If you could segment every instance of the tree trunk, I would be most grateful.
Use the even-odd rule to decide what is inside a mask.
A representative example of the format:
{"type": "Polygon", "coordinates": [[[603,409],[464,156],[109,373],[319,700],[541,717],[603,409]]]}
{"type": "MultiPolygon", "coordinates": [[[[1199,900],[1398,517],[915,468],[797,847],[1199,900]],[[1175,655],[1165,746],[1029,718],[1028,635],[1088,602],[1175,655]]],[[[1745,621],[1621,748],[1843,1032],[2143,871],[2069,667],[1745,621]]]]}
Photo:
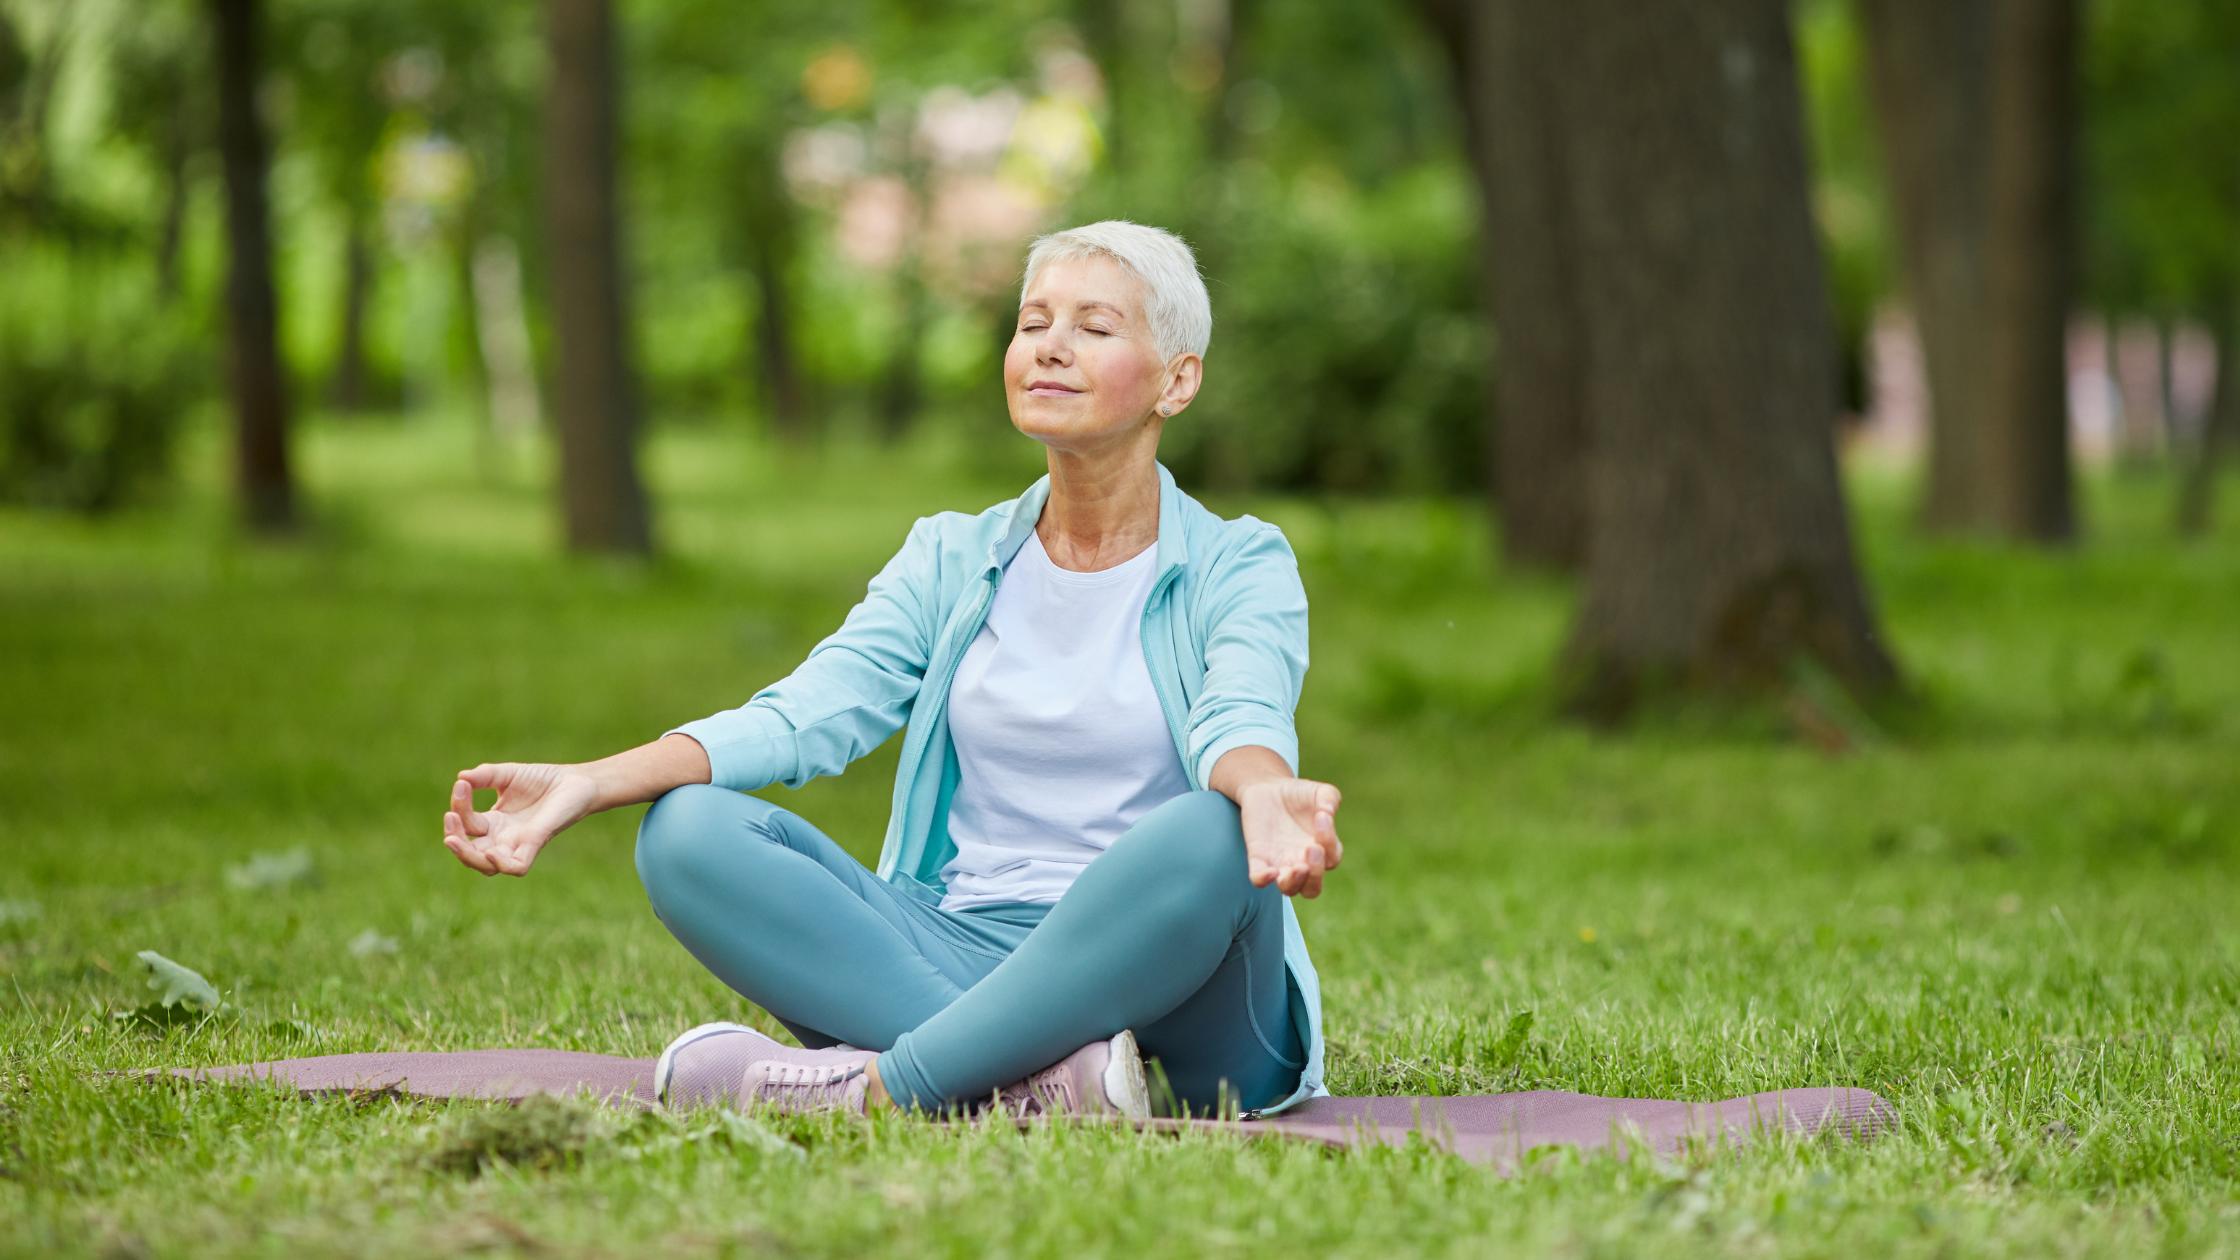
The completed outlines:
{"type": "Polygon", "coordinates": [[[2074,531],[2069,496],[2064,358],[2070,258],[2070,80],[2074,33],[2069,0],[1863,0],[1872,92],[1899,229],[1906,282],[1923,343],[1933,418],[1924,523],[1935,530],[1992,532],[2023,539],[2059,539],[2074,531]]]}
{"type": "Polygon", "coordinates": [[[189,194],[188,167],[190,144],[186,111],[176,109],[160,125],[164,199],[157,236],[156,265],[158,297],[166,305],[176,298],[179,288],[179,265],[189,194]]]}
{"type": "Polygon", "coordinates": [[[1564,15],[1535,0],[1418,0],[1419,9],[1447,47],[1462,98],[1467,144],[1481,197],[1480,302],[1498,337],[1484,415],[1487,484],[1498,511],[1503,552],[1511,562],[1533,567],[1578,568],[1587,553],[1586,438],[1582,409],[1585,359],[1561,126],[1552,79],[1556,69],[1540,53],[1559,39],[1564,15]]]}
{"type": "Polygon", "coordinates": [[[785,190],[780,150],[769,136],[747,136],[735,155],[734,169],[740,178],[733,194],[742,213],[738,221],[745,260],[756,279],[758,306],[752,351],[773,433],[787,445],[801,445],[809,439],[810,420],[793,333],[790,277],[797,239],[793,208],[785,190]]]}
{"type": "Polygon", "coordinates": [[[2221,458],[2240,453],[2240,310],[2229,310],[2214,324],[2217,336],[2216,377],[2212,409],[2181,487],[2177,522],[2180,535],[2191,539],[2206,535],[2212,519],[2214,493],[2221,458]]]}
{"type": "Polygon", "coordinates": [[[1924,355],[1932,414],[1924,523],[1937,530],[1990,529],[1985,483],[1981,379],[1986,219],[1982,173],[1987,160],[1988,70],[1992,0],[1863,0],[1871,91],[1897,223],[1906,284],[1924,355]]]}
{"type": "Polygon", "coordinates": [[[544,176],[550,274],[557,347],[555,407],[561,446],[563,508],[569,545],[573,550],[645,553],[652,549],[647,509],[635,462],[636,394],[629,352],[619,220],[616,65],[610,0],[547,0],[551,64],[545,125],[544,176]]]}
{"type": "Polygon", "coordinates": [[[235,416],[237,476],[246,520],[258,532],[286,532],[296,524],[296,505],[288,452],[289,403],[278,344],[276,299],[271,271],[265,148],[257,111],[261,6],[254,0],[212,0],[219,103],[220,149],[227,195],[228,276],[226,293],[229,354],[229,382],[235,416]]]}
{"type": "Polygon", "coordinates": [[[1777,687],[1800,658],[1814,659],[1862,695],[1896,681],[1856,567],[1834,454],[1834,348],[1823,268],[1811,215],[1794,56],[1784,0],[1579,0],[1541,48],[1561,121],[1584,349],[1582,400],[1589,452],[1584,600],[1567,649],[1576,708],[1599,719],[1621,717],[1646,685],[1664,683],[1737,690],[1777,687]]]}
{"type": "Polygon", "coordinates": [[[358,412],[367,406],[365,315],[371,298],[373,268],[366,236],[366,209],[354,204],[348,208],[345,245],[345,280],[336,367],[331,387],[331,403],[340,412],[358,412]]]}
{"type": "Polygon", "coordinates": [[[907,433],[922,405],[923,331],[929,318],[928,299],[917,253],[922,247],[922,233],[914,233],[907,255],[896,270],[897,302],[901,309],[901,321],[879,391],[877,411],[881,441],[891,444],[900,441],[907,433]]]}
{"type": "Polygon", "coordinates": [[[2076,0],[1998,0],[1991,61],[1990,159],[1985,172],[1987,217],[1985,367],[1987,482],[1994,526],[2011,539],[2045,542],[2069,541],[2075,534],[2067,411],[2066,331],[2072,287],[2074,87],[2076,48],[2076,0]]]}

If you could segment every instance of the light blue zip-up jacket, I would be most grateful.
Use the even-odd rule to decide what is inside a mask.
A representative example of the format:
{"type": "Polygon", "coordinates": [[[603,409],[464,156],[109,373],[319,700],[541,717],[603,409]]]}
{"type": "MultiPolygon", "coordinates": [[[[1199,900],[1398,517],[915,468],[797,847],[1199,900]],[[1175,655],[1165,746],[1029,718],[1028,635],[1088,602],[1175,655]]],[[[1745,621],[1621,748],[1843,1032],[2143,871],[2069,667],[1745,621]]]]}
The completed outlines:
{"type": "MultiPolygon", "coordinates": [[[[865,598],[791,675],[757,693],[743,706],[676,728],[704,745],[718,786],[751,791],[777,782],[797,788],[819,775],[835,775],[908,723],[877,874],[916,896],[936,903],[945,892],[940,873],[956,852],[946,822],[959,774],[945,706],[955,671],[981,629],[1004,570],[1038,521],[1049,490],[1046,476],[1018,499],[975,514],[943,513],[916,521],[903,547],[870,584],[865,598]]],[[[1279,528],[1248,516],[1225,521],[1180,491],[1161,465],[1157,573],[1142,616],[1141,635],[1148,670],[1191,785],[1201,789],[1222,754],[1254,744],[1276,750],[1296,771],[1298,752],[1293,716],[1308,663],[1308,608],[1294,555],[1279,528]]],[[[1299,1089],[1268,1113],[1325,1093],[1320,990],[1292,904],[1284,899],[1286,960],[1295,989],[1293,1017],[1308,1058],[1299,1089]]]]}

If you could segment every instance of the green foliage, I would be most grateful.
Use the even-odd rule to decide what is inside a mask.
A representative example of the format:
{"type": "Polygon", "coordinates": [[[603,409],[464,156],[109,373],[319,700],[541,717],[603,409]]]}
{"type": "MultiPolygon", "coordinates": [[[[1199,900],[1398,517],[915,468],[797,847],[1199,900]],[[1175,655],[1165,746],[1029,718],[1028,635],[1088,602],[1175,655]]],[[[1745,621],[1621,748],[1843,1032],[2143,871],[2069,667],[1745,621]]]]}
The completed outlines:
{"type": "Polygon", "coordinates": [[[157,243],[159,224],[145,209],[163,198],[143,196],[145,168],[131,156],[78,140],[55,117],[69,109],[67,88],[91,79],[121,83],[112,102],[120,135],[139,138],[152,96],[164,96],[174,125],[191,111],[180,61],[150,52],[180,33],[175,4],[156,3],[117,40],[113,80],[100,79],[102,26],[66,4],[0,7],[0,272],[7,280],[0,288],[0,501],[103,513],[125,505],[166,479],[174,437],[207,384],[191,322],[166,307],[165,283],[144,250],[157,243]]]}
{"type": "Polygon", "coordinates": [[[122,507],[163,481],[179,429],[199,392],[205,371],[176,320],[152,303],[148,278],[93,260],[36,248],[9,249],[0,241],[0,267],[7,268],[11,284],[0,296],[0,500],[100,513],[122,507]]]}
{"type": "Polygon", "coordinates": [[[2096,299],[2116,309],[2190,315],[2228,324],[2240,295],[2240,166],[2223,156],[2240,124],[2240,11],[2220,0],[2100,0],[2088,6],[2085,131],[2087,167],[2087,276],[2096,299]]]}

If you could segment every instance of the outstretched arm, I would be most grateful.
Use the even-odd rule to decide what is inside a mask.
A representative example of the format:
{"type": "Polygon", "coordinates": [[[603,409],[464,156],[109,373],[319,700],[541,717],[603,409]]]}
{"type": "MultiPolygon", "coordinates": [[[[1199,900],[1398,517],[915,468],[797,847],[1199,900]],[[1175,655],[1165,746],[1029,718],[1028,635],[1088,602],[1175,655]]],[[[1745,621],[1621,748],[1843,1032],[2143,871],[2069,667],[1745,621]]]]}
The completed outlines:
{"type": "Polygon", "coordinates": [[[700,743],[688,735],[672,734],[656,741],[594,762],[571,765],[532,763],[487,763],[459,773],[444,820],[444,843],[464,864],[487,875],[525,875],[544,844],[561,831],[591,814],[616,807],[652,801],[679,786],[711,782],[710,761],[700,743]],[[495,789],[499,797],[489,811],[473,810],[473,791],[495,789]]]}
{"type": "Polygon", "coordinates": [[[1343,796],[1334,785],[1295,777],[1285,759],[1272,749],[1252,744],[1231,749],[1217,761],[1207,784],[1239,805],[1251,880],[1256,887],[1274,882],[1283,894],[1317,897],[1321,890],[1325,871],[1338,867],[1344,853],[1333,822],[1343,796]]]}

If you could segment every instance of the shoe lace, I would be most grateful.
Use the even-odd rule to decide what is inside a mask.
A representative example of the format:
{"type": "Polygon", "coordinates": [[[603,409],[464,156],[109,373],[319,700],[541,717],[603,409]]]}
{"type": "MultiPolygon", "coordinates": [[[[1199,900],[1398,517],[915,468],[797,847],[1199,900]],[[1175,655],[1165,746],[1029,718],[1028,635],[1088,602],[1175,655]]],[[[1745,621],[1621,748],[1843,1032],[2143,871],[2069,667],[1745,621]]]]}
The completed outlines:
{"type": "Polygon", "coordinates": [[[1048,1114],[1064,1114],[1082,1110],[1080,1099],[1075,1096],[1074,1081],[1060,1065],[1033,1074],[1020,1083],[1005,1088],[999,1093],[998,1104],[1020,1117],[1048,1114]]]}
{"type": "Polygon", "coordinates": [[[850,1105],[850,1083],[865,1072],[861,1065],[839,1064],[797,1064],[780,1062],[765,1064],[762,1079],[754,1083],[751,1093],[752,1098],[790,1110],[822,1109],[850,1105]]]}

